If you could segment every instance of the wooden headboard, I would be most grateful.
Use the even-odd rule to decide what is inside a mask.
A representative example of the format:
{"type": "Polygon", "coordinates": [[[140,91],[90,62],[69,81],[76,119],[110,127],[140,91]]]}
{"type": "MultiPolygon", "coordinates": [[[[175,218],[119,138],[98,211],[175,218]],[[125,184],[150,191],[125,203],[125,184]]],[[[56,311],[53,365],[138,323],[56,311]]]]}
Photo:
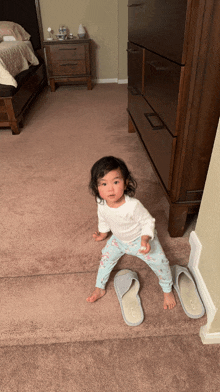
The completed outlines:
{"type": "Polygon", "coordinates": [[[12,21],[21,25],[31,36],[30,40],[33,46],[34,50],[38,51],[42,49],[43,35],[42,25],[39,0],[0,0],[0,21],[12,21]]]}

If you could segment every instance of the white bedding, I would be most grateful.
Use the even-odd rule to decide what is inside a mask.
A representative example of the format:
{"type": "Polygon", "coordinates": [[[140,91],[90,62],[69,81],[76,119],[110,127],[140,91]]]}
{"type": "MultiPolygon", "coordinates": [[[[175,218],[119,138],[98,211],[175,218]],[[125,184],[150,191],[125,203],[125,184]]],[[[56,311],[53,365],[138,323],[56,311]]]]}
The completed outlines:
{"type": "Polygon", "coordinates": [[[17,88],[17,83],[14,77],[23,71],[28,69],[30,65],[37,65],[40,63],[34,53],[33,48],[30,41],[12,41],[10,42],[0,42],[0,84],[11,85],[17,88]]]}

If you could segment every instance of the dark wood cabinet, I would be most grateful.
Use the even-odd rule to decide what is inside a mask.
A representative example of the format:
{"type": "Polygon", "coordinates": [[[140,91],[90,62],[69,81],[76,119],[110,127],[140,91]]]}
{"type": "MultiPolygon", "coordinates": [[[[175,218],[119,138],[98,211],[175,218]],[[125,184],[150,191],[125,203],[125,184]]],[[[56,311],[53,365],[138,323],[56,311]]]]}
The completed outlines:
{"type": "Polygon", "coordinates": [[[136,45],[129,42],[128,45],[128,54],[129,52],[128,59],[128,66],[129,84],[129,88],[132,90],[133,94],[141,94],[142,90],[142,83],[143,85],[142,78],[143,57],[143,49],[140,47],[136,45]]]}
{"type": "Polygon", "coordinates": [[[179,93],[179,88],[181,72],[184,67],[158,55],[148,50],[145,50],[143,64],[144,68],[143,87],[143,95],[151,104],[160,117],[166,124],[171,133],[175,136],[177,131],[175,126],[177,114],[178,99],[179,93]]]}
{"type": "Polygon", "coordinates": [[[128,0],[128,40],[131,42],[137,43],[143,47],[179,63],[184,62],[183,55],[184,39],[187,4],[187,0],[128,0]]]}
{"type": "Polygon", "coordinates": [[[160,174],[160,177],[167,189],[170,189],[171,183],[170,169],[172,166],[172,154],[175,147],[175,139],[170,133],[166,127],[161,121],[159,117],[154,113],[149,105],[140,95],[136,95],[132,96],[132,93],[129,92],[128,102],[129,112],[130,116],[135,123],[135,127],[137,128],[142,141],[147,149],[147,151],[156,171],[160,174]]]}
{"type": "Polygon", "coordinates": [[[129,132],[136,131],[139,135],[170,204],[169,232],[172,237],[183,236],[187,215],[198,211],[202,196],[215,137],[220,111],[220,45],[219,41],[220,31],[220,3],[216,0],[154,0],[129,0],[128,7],[129,22],[128,63],[128,98],[129,132]]]}
{"type": "Polygon", "coordinates": [[[77,82],[78,83],[86,83],[89,90],[92,88],[91,83],[90,60],[90,40],[82,39],[76,40],[50,41],[45,41],[44,44],[48,78],[50,83],[51,91],[55,92],[55,83],[66,83],[68,84],[77,82]]]}

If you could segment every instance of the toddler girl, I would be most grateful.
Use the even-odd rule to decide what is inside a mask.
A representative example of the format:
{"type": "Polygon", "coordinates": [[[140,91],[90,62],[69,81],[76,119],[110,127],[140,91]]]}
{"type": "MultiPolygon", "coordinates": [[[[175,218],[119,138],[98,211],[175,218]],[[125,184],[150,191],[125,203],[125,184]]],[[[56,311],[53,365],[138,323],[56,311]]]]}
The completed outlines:
{"type": "Polygon", "coordinates": [[[87,298],[87,302],[94,302],[105,295],[105,286],[112,270],[120,258],[124,253],[136,256],[143,260],[155,273],[159,279],[159,283],[164,293],[164,309],[172,309],[176,304],[172,289],[172,278],[169,263],[158,240],[155,228],[155,220],[138,200],[132,196],[134,196],[137,184],[123,161],[112,156],[108,156],[102,158],[95,163],[91,170],[91,177],[89,187],[96,199],[98,208],[98,231],[93,234],[95,241],[101,241],[107,238],[109,232],[111,231],[112,235],[103,250],[97,277],[95,289],[91,296],[87,298]]]}

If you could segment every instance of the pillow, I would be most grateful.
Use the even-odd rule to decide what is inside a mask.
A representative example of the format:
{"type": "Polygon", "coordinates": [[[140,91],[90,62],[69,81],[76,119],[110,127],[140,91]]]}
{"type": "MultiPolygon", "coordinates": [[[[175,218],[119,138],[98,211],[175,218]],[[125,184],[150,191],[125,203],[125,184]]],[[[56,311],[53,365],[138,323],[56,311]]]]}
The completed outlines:
{"type": "Polygon", "coordinates": [[[6,35],[2,37],[3,39],[3,41],[16,41],[16,38],[14,36],[10,36],[6,35]]]}
{"type": "Polygon", "coordinates": [[[30,38],[30,34],[29,34],[25,31],[23,27],[16,23],[7,21],[0,21],[0,36],[14,36],[16,40],[21,41],[29,40],[30,38]]]}

